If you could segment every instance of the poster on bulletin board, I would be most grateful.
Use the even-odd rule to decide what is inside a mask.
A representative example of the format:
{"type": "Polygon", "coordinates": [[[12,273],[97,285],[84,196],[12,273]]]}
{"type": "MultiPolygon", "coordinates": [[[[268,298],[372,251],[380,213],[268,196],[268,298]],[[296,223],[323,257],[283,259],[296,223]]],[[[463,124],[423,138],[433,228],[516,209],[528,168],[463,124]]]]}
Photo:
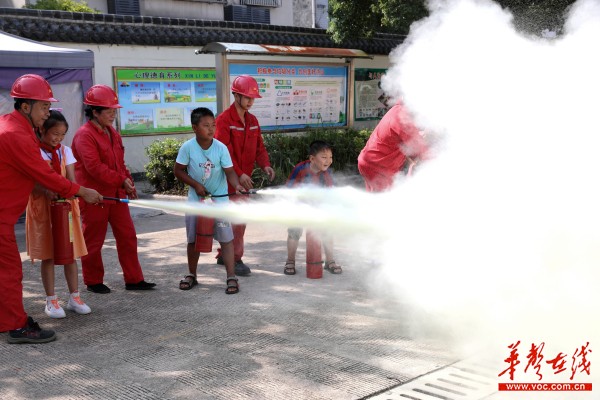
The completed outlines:
{"type": "Polygon", "coordinates": [[[382,118],[391,106],[389,98],[384,92],[381,86],[381,77],[386,73],[386,69],[358,68],[354,70],[355,83],[354,86],[354,118],[356,121],[377,120],[382,118]]]}
{"type": "Polygon", "coordinates": [[[199,107],[205,107],[217,112],[216,80],[215,69],[126,68],[114,67],[114,75],[119,103],[123,108],[119,109],[118,127],[122,135],[143,135],[192,132],[190,114],[193,109],[199,107]]]}
{"type": "Polygon", "coordinates": [[[262,98],[256,99],[250,111],[257,117],[263,131],[286,130],[310,127],[335,126],[346,126],[348,122],[347,114],[348,72],[348,65],[334,64],[300,64],[292,63],[254,64],[231,63],[229,67],[231,83],[239,75],[249,75],[254,77],[257,81],[262,98]]]}

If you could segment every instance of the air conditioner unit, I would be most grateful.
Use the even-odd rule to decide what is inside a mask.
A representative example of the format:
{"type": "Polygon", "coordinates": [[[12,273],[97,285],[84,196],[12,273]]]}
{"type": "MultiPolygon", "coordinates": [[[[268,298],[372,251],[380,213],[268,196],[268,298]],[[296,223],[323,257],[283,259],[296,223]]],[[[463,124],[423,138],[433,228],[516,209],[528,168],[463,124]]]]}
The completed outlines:
{"type": "Polygon", "coordinates": [[[281,7],[280,0],[240,0],[240,5],[260,6],[265,7],[281,7]]]}
{"type": "Polygon", "coordinates": [[[270,10],[265,8],[252,7],[248,7],[244,5],[229,5],[224,7],[224,21],[246,22],[253,23],[270,24],[270,10]]]}
{"type": "Polygon", "coordinates": [[[140,11],[139,0],[107,0],[108,12],[110,14],[133,15],[140,15],[140,11]]]}
{"type": "Polygon", "coordinates": [[[227,4],[227,0],[178,0],[181,1],[193,2],[210,3],[227,4]]]}

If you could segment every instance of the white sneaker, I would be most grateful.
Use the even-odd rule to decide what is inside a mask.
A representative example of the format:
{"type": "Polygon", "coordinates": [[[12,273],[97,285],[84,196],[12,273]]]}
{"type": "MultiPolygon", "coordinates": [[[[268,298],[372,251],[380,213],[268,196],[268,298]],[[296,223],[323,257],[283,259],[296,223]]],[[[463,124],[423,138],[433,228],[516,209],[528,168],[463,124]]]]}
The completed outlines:
{"type": "Polygon", "coordinates": [[[49,317],[58,319],[67,317],[65,312],[58,302],[57,296],[55,295],[53,296],[47,296],[46,303],[45,312],[49,317]]]}
{"type": "Polygon", "coordinates": [[[66,309],[72,311],[76,312],[78,314],[87,314],[91,313],[91,308],[87,305],[81,300],[79,292],[74,292],[69,296],[69,300],[66,306],[66,309]]]}

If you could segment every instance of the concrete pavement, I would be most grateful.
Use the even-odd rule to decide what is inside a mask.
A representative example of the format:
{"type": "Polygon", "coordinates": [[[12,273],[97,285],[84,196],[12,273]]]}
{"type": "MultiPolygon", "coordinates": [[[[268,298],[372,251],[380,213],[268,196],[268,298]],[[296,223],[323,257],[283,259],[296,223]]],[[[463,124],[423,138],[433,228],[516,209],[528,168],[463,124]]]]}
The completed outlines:
{"type": "MultiPolygon", "coordinates": [[[[200,257],[198,286],[189,291],[178,290],[178,283],[187,271],[183,215],[130,206],[138,234],[139,254],[146,280],[158,283],[156,290],[144,292],[125,291],[113,237],[109,232],[103,251],[106,269],[105,282],[113,291],[106,295],[87,293],[80,277],[83,298],[92,309],[92,314],[81,316],[67,311],[67,318],[53,321],[44,314],[44,293],[39,274],[39,262],[32,266],[25,253],[21,253],[23,262],[24,303],[27,311],[42,327],[57,330],[58,340],[40,345],[8,345],[4,333],[0,339],[0,399],[358,399],[363,398],[437,400],[417,390],[409,397],[393,392],[392,388],[445,368],[459,360],[442,340],[414,336],[405,317],[406,305],[385,293],[373,293],[366,282],[373,269],[365,266],[349,248],[337,247],[338,261],[345,267],[342,276],[325,273],[321,280],[306,279],[304,265],[304,240],[300,244],[297,259],[298,275],[284,276],[283,267],[286,257],[286,228],[279,226],[248,225],[245,261],[252,269],[251,277],[240,277],[240,294],[225,295],[225,270],[214,263],[214,253],[200,257]]],[[[56,291],[64,307],[67,289],[61,269],[57,267],[56,291]]],[[[445,392],[445,399],[480,399],[490,394],[484,390],[467,397],[445,392]]],[[[23,223],[16,230],[21,252],[25,249],[23,223]]]]}

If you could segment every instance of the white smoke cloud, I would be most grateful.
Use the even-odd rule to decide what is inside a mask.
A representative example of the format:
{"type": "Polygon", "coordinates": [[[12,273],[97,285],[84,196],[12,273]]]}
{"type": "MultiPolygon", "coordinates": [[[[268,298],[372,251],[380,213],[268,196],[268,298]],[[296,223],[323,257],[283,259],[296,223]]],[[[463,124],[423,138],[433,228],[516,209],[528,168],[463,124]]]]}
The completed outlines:
{"type": "Polygon", "coordinates": [[[600,3],[592,0],[577,2],[571,10],[564,37],[551,41],[526,37],[513,30],[511,14],[490,1],[462,0],[436,3],[432,16],[415,24],[407,41],[392,54],[392,64],[382,84],[387,92],[403,99],[423,129],[444,134],[437,158],[422,167],[418,174],[395,189],[398,225],[409,227],[390,241],[405,244],[395,247],[390,258],[387,279],[399,278],[394,284],[428,312],[440,317],[441,325],[471,345],[486,338],[493,345],[504,348],[514,340],[544,341],[565,352],[588,341],[600,344],[595,312],[600,304],[597,291],[600,273],[600,195],[596,182],[600,167],[600,122],[597,117],[600,88],[600,57],[596,49],[600,32],[600,3]]]}

